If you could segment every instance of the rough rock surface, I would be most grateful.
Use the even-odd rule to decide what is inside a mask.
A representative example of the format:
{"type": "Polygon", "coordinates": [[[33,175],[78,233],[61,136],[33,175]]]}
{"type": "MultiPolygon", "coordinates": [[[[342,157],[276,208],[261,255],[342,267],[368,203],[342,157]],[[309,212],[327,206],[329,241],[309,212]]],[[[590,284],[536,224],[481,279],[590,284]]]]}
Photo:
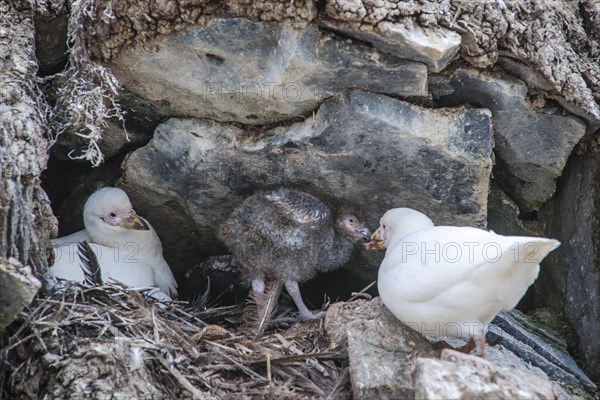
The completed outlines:
{"type": "Polygon", "coordinates": [[[543,236],[542,229],[536,221],[527,221],[520,218],[520,211],[517,205],[498,185],[493,178],[490,183],[490,190],[488,198],[488,212],[487,227],[496,233],[504,235],[539,236],[543,236]]]}
{"type": "Polygon", "coordinates": [[[175,35],[161,36],[133,49],[125,51],[110,64],[115,75],[125,87],[150,102],[163,104],[162,113],[169,116],[208,118],[220,121],[234,121],[254,125],[277,122],[304,115],[316,109],[325,98],[350,87],[403,97],[424,97],[427,93],[427,70],[423,64],[399,59],[376,51],[358,43],[350,43],[318,30],[313,23],[300,30],[287,23],[261,23],[242,18],[215,20],[203,28],[190,27],[175,35]]]}
{"type": "MultiPolygon", "coordinates": [[[[376,25],[366,25],[361,23],[336,20],[335,16],[339,16],[339,10],[334,9],[328,10],[328,14],[334,16],[334,18],[321,18],[320,23],[324,27],[338,31],[344,34],[372,44],[377,47],[398,57],[425,63],[432,72],[438,72],[444,69],[453,58],[457,55],[461,41],[461,37],[458,33],[440,27],[424,28],[410,19],[405,20],[400,23],[384,21],[376,25]]],[[[332,8],[331,1],[327,7],[332,8]]]]}
{"type": "MultiPolygon", "coordinates": [[[[102,135],[102,138],[98,141],[98,145],[102,153],[106,159],[110,159],[116,156],[124,154],[128,151],[141,146],[150,140],[150,136],[139,130],[125,130],[113,121],[108,121],[102,135]]],[[[88,160],[82,159],[78,159],[86,150],[88,146],[88,141],[78,135],[65,133],[59,136],[54,144],[51,148],[51,155],[61,160],[70,160],[81,163],[88,162],[88,160]]]]}
{"type": "Polygon", "coordinates": [[[40,282],[32,273],[30,267],[23,267],[15,258],[0,262],[0,329],[5,327],[14,320],[19,313],[31,302],[41,286],[40,282]]]}
{"type": "Polygon", "coordinates": [[[553,400],[557,397],[551,382],[520,370],[505,368],[500,368],[480,357],[472,356],[446,349],[442,351],[441,359],[417,358],[414,374],[415,400],[429,400],[463,398],[476,399],[491,399],[506,400],[531,398],[553,400]]]}
{"type": "MultiPolygon", "coordinates": [[[[157,399],[163,396],[152,382],[152,378],[144,365],[143,352],[143,347],[135,349],[142,353],[142,360],[141,365],[136,365],[134,349],[135,346],[130,343],[115,341],[91,342],[77,341],[78,348],[70,349],[68,357],[50,353],[45,356],[45,366],[49,371],[56,370],[61,372],[54,376],[46,386],[54,391],[46,394],[54,398],[78,398],[157,399]],[[114,373],[115,369],[124,365],[129,364],[131,369],[118,373],[114,373]],[[130,359],[129,363],[122,361],[130,359]]],[[[28,374],[35,376],[37,371],[28,371],[28,374]]],[[[38,394],[29,393],[34,399],[38,394]]]]}
{"type": "Polygon", "coordinates": [[[589,120],[600,122],[600,107],[597,102],[600,97],[600,67],[597,62],[600,52],[597,29],[593,22],[598,20],[598,7],[591,1],[583,2],[588,23],[583,22],[577,4],[558,1],[535,0],[530,2],[478,1],[450,0],[441,2],[412,0],[400,2],[388,1],[326,0],[325,11],[327,16],[347,24],[357,24],[364,33],[376,29],[378,25],[395,24],[405,25],[414,22],[430,32],[441,26],[461,34],[462,38],[460,53],[461,57],[478,68],[490,67],[496,62],[500,54],[520,61],[534,68],[550,85],[549,94],[555,98],[563,98],[589,120]]]}
{"type": "Polygon", "coordinates": [[[578,338],[577,353],[593,379],[600,380],[600,294],[599,290],[600,274],[600,222],[598,216],[600,212],[600,141],[592,135],[580,144],[572,156],[568,165],[559,181],[557,192],[551,201],[542,209],[540,216],[546,225],[546,235],[554,237],[562,242],[561,247],[547,258],[546,268],[542,268],[536,293],[540,303],[553,308],[556,312],[563,313],[578,338]]]}
{"type": "Polygon", "coordinates": [[[37,9],[34,15],[35,37],[35,49],[39,67],[38,74],[42,76],[50,75],[58,72],[64,67],[68,60],[67,32],[68,22],[68,15],[65,3],[62,1],[51,1],[50,3],[40,7],[40,2],[36,2],[37,9]]]}
{"type": "MultiPolygon", "coordinates": [[[[447,388],[471,394],[501,389],[492,382],[465,380],[458,382],[453,379],[438,381],[439,374],[452,374],[453,367],[435,359],[440,351],[433,351],[432,345],[419,334],[400,322],[388,311],[379,298],[368,301],[361,300],[347,303],[335,303],[328,309],[324,326],[331,348],[348,347],[350,373],[354,396],[358,398],[412,398],[415,388],[419,396],[430,396],[427,390],[447,388]],[[409,375],[418,368],[420,362],[425,369],[416,372],[414,381],[409,375]],[[438,374],[431,372],[430,366],[439,364],[441,368],[438,374]],[[431,363],[418,357],[432,358],[431,363]]],[[[496,321],[507,329],[507,331],[492,323],[486,351],[486,370],[493,369],[500,375],[508,370],[529,377],[529,381],[537,381],[539,389],[552,387],[552,382],[560,400],[591,399],[596,388],[563,349],[557,350],[565,343],[546,329],[531,322],[519,312],[501,313],[496,321]],[[537,357],[544,358],[545,362],[532,363],[531,352],[540,351],[537,357]],[[511,340],[510,349],[504,346],[511,340]],[[561,343],[556,349],[551,346],[561,343]]],[[[518,385],[504,384],[504,390],[510,391],[518,389],[518,385]]],[[[438,398],[462,398],[455,394],[436,397],[438,398]]],[[[478,393],[475,398],[487,398],[478,393]]],[[[514,395],[510,398],[528,398],[514,395]]]]}
{"type": "Polygon", "coordinates": [[[494,176],[498,183],[517,203],[523,211],[536,210],[552,196],[556,187],[555,181],[561,174],[571,151],[586,131],[586,124],[577,117],[562,115],[557,110],[546,107],[538,110],[526,99],[527,87],[522,81],[508,77],[496,76],[473,70],[459,69],[450,77],[433,77],[430,86],[433,94],[440,104],[446,106],[469,104],[490,109],[494,117],[494,127],[496,164],[494,170],[494,176]]]}
{"type": "MultiPolygon", "coordinates": [[[[253,135],[236,127],[208,121],[172,119],[159,126],[152,141],[146,146],[133,152],[123,165],[125,171],[121,186],[126,190],[139,212],[150,220],[161,236],[170,265],[179,272],[189,260],[198,260],[222,250],[214,235],[217,225],[224,220],[235,206],[254,191],[283,185],[298,186],[313,191],[322,199],[355,205],[370,226],[376,226],[381,215],[390,208],[400,206],[414,207],[430,215],[435,223],[485,226],[487,194],[491,164],[491,120],[489,112],[483,110],[445,109],[429,110],[381,95],[352,91],[326,101],[314,117],[288,127],[257,132],[253,135]]],[[[377,254],[376,260],[371,264],[378,265],[381,258],[377,254]]]]}
{"type": "Polygon", "coordinates": [[[45,111],[41,93],[34,79],[37,67],[34,51],[34,29],[31,5],[28,1],[16,5],[24,8],[17,9],[13,2],[1,2],[0,7],[0,85],[0,257],[2,288],[0,303],[0,327],[5,325],[28,304],[39,288],[39,282],[30,273],[43,271],[47,266],[48,239],[56,229],[56,220],[52,214],[47,196],[40,186],[40,176],[47,162],[47,145],[44,128],[46,124],[45,111]]]}
{"type": "Polygon", "coordinates": [[[271,0],[256,2],[241,0],[178,2],[174,1],[158,2],[143,0],[133,0],[114,3],[110,0],[95,0],[89,9],[84,20],[78,22],[87,26],[86,34],[88,43],[95,43],[89,48],[95,58],[107,61],[119,55],[121,51],[133,44],[140,45],[160,35],[167,35],[178,32],[192,25],[200,27],[218,18],[245,17],[253,21],[268,22],[288,22],[298,28],[303,28],[315,18],[317,11],[312,1],[271,0]]]}
{"type": "Polygon", "coordinates": [[[361,301],[346,303],[336,303],[328,310],[325,320],[325,330],[331,347],[348,346],[349,368],[354,398],[359,399],[399,399],[412,398],[414,393],[411,372],[418,357],[434,356],[434,352],[428,341],[418,333],[400,322],[383,305],[379,297],[369,302],[361,301]]]}
{"type": "Polygon", "coordinates": [[[529,321],[526,316],[516,310],[501,313],[494,319],[486,337],[488,344],[500,345],[517,355],[525,362],[544,371],[548,378],[572,388],[592,393],[597,392],[597,387],[579,367],[568,353],[565,341],[555,333],[529,321]]]}

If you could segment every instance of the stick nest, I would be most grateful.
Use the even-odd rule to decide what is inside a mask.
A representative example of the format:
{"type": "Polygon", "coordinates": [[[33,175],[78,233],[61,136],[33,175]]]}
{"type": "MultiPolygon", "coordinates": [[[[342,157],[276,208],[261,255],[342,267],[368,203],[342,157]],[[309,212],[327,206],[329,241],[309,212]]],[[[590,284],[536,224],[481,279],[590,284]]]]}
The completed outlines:
{"type": "Polygon", "coordinates": [[[0,398],[110,398],[115,399],[148,398],[249,399],[253,398],[302,399],[322,398],[341,399],[350,397],[346,355],[339,351],[331,351],[325,344],[322,321],[295,325],[285,331],[276,331],[255,340],[240,324],[242,308],[238,307],[202,307],[177,301],[169,305],[152,304],[142,292],[109,283],[99,287],[86,287],[76,284],[69,286],[60,297],[43,296],[36,299],[7,330],[0,335],[0,398]]]}

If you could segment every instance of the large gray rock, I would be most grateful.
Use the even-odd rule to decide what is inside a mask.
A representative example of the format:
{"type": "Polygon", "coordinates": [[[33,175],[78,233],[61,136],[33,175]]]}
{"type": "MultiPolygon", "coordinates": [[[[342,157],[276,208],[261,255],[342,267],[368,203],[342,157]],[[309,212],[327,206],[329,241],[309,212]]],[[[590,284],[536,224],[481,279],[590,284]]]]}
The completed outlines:
{"type": "Polygon", "coordinates": [[[587,122],[587,133],[592,133],[600,127],[600,118],[597,113],[591,112],[593,109],[582,107],[574,102],[568,100],[563,96],[557,94],[556,86],[546,79],[541,72],[528,65],[509,57],[499,57],[497,64],[513,75],[526,82],[530,89],[542,91],[546,97],[553,99],[568,111],[586,120],[587,122]]]}
{"type": "Polygon", "coordinates": [[[383,305],[379,297],[369,302],[361,301],[346,303],[337,303],[331,306],[326,315],[325,324],[325,331],[332,347],[347,346],[350,374],[354,399],[405,399],[412,398],[414,393],[411,373],[418,357],[434,357],[434,351],[428,341],[418,333],[400,322],[383,305]]]}
{"type": "Polygon", "coordinates": [[[551,201],[541,210],[540,217],[546,225],[546,235],[562,241],[561,247],[547,258],[545,268],[542,268],[536,291],[536,298],[539,303],[552,308],[555,312],[563,314],[576,336],[578,355],[593,379],[600,382],[600,292],[599,288],[600,276],[600,192],[600,142],[597,137],[591,136],[578,146],[560,180],[557,192],[551,201]]]}
{"type": "Polygon", "coordinates": [[[553,400],[557,398],[551,382],[547,380],[521,370],[499,367],[484,359],[450,350],[443,350],[440,360],[417,358],[414,374],[415,400],[459,399],[464,398],[476,400],[496,399],[501,400],[526,399],[540,399],[553,400]]]}
{"type": "Polygon", "coordinates": [[[549,379],[573,389],[592,394],[597,391],[597,387],[579,367],[574,360],[568,353],[565,341],[555,333],[530,321],[525,315],[516,310],[501,313],[494,319],[486,337],[489,344],[500,345],[517,355],[525,362],[542,370],[549,379]]]}
{"type": "Polygon", "coordinates": [[[319,23],[324,27],[338,31],[349,36],[369,43],[398,57],[425,63],[431,72],[438,72],[444,69],[452,59],[456,57],[461,43],[461,36],[455,32],[438,26],[422,27],[413,20],[407,18],[401,22],[382,21],[374,25],[365,24],[361,22],[339,20],[339,12],[334,5],[335,2],[328,2],[326,11],[330,18],[322,17],[319,23]]]}
{"type": "Polygon", "coordinates": [[[290,23],[255,22],[242,18],[216,19],[203,28],[191,26],[181,32],[156,37],[143,45],[122,52],[109,66],[125,87],[147,101],[160,104],[159,111],[163,115],[208,118],[220,121],[233,121],[256,125],[286,120],[310,113],[326,98],[346,88],[352,87],[403,97],[423,97],[427,95],[427,68],[421,63],[402,60],[386,54],[382,54],[359,43],[349,43],[317,29],[316,25],[310,24],[301,29],[292,27],[290,23]]]}
{"type": "MultiPolygon", "coordinates": [[[[159,126],[152,141],[148,145],[133,152],[123,165],[124,173],[121,185],[128,193],[138,212],[148,218],[161,236],[167,260],[176,271],[181,271],[208,256],[225,252],[215,236],[216,228],[244,198],[257,190],[284,185],[299,187],[313,192],[327,202],[353,205],[362,211],[370,227],[377,226],[379,218],[390,208],[401,206],[413,207],[427,213],[436,223],[485,226],[487,196],[491,163],[491,118],[487,110],[443,109],[424,109],[386,96],[358,91],[351,91],[324,102],[315,117],[291,126],[253,132],[211,121],[172,119],[159,126]]],[[[379,265],[381,254],[370,253],[371,265],[379,265]]]]}
{"type": "Polygon", "coordinates": [[[592,399],[596,388],[586,375],[581,372],[571,357],[562,350],[552,348],[557,342],[561,348],[564,342],[546,329],[534,324],[518,312],[503,313],[495,320],[499,325],[491,324],[486,351],[486,361],[465,355],[451,361],[442,353],[442,362],[433,359],[439,357],[439,350],[433,350],[433,345],[420,334],[398,321],[384,305],[379,297],[369,301],[357,301],[333,304],[328,310],[324,322],[324,329],[331,349],[347,348],[350,374],[354,398],[380,399],[433,398],[543,398],[554,390],[559,400],[592,399]],[[515,395],[520,389],[547,394],[541,397],[529,397],[515,395]],[[503,377],[501,386],[488,379],[496,373],[498,377],[503,377]],[[477,365],[479,371],[469,379],[460,379],[474,372],[469,366],[477,365]],[[502,393],[513,395],[508,397],[495,397],[502,393]],[[515,374],[527,379],[511,379],[515,374]],[[531,353],[538,351],[536,361],[531,353]],[[536,383],[530,386],[527,382],[536,383]]]}
{"type": "Polygon", "coordinates": [[[494,117],[495,152],[497,164],[494,169],[494,176],[498,183],[516,202],[523,212],[536,210],[550,198],[556,189],[556,180],[560,175],[573,148],[586,131],[586,124],[577,117],[562,114],[550,109],[537,110],[526,98],[527,88],[522,81],[508,77],[500,77],[473,70],[459,69],[450,77],[434,77],[431,81],[430,89],[441,105],[447,106],[469,104],[490,109],[494,117]]]}
{"type": "Polygon", "coordinates": [[[19,261],[14,258],[0,261],[0,330],[9,325],[19,314],[25,307],[29,305],[37,293],[41,286],[40,282],[33,274],[29,266],[23,266],[19,261]]]}
{"type": "MultiPolygon", "coordinates": [[[[147,132],[136,130],[130,130],[126,131],[123,127],[112,121],[108,121],[105,126],[102,134],[102,138],[97,143],[103,155],[105,160],[123,154],[148,142],[150,138],[147,132]]],[[[89,141],[71,132],[66,132],[58,136],[57,140],[51,148],[50,154],[60,160],[89,163],[89,160],[81,159],[77,158],[84,154],[88,147],[89,141]]]]}

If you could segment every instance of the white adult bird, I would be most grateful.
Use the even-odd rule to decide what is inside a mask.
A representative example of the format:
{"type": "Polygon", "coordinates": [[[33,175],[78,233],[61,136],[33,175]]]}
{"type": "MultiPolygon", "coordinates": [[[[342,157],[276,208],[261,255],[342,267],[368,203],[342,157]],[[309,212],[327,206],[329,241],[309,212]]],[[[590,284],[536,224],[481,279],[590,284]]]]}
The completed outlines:
{"type": "Polygon", "coordinates": [[[499,312],[514,308],[538,275],[540,262],[549,253],[560,245],[558,240],[534,237],[504,236],[472,227],[435,226],[429,217],[415,210],[407,208],[395,208],[386,212],[380,221],[380,225],[367,245],[368,249],[387,249],[378,273],[378,290],[383,303],[398,319],[423,334],[437,337],[450,336],[470,339],[470,344],[475,344],[476,354],[485,356],[485,335],[488,325],[499,312]]]}
{"type": "Polygon", "coordinates": [[[89,242],[98,259],[104,281],[111,278],[133,287],[156,286],[167,295],[173,297],[177,295],[177,284],[170,268],[163,257],[161,243],[155,231],[147,221],[136,214],[126,193],[119,188],[105,187],[91,194],[84,207],[83,216],[85,229],[68,236],[52,240],[56,257],[55,263],[47,272],[53,277],[82,282],[83,274],[77,254],[77,243],[85,240],[89,242]]]}

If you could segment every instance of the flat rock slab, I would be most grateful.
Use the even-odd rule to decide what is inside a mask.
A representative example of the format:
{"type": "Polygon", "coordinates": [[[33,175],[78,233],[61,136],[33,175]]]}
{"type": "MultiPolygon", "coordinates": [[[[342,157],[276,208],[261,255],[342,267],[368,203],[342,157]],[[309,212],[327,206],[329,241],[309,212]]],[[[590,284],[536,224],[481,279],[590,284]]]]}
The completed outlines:
{"type": "Polygon", "coordinates": [[[574,147],[586,132],[586,124],[578,117],[560,114],[551,109],[538,110],[526,99],[527,87],[522,81],[513,78],[493,76],[473,70],[459,69],[453,73],[453,77],[434,77],[431,81],[432,94],[441,105],[448,106],[470,104],[490,109],[494,119],[495,153],[498,160],[494,170],[494,176],[498,183],[516,202],[523,211],[538,210],[540,206],[550,199],[556,189],[556,180],[561,174],[574,147]]]}
{"type": "Polygon", "coordinates": [[[411,373],[418,356],[434,356],[434,351],[428,341],[418,333],[396,319],[385,307],[379,297],[370,301],[359,301],[347,303],[337,303],[331,306],[327,313],[325,321],[325,330],[331,346],[348,346],[349,368],[354,399],[404,399],[413,397],[413,386],[411,373]]]}
{"type": "Polygon", "coordinates": [[[180,32],[160,36],[123,52],[109,64],[117,78],[129,90],[144,99],[155,104],[162,115],[203,118],[257,125],[282,121],[310,113],[326,98],[349,87],[404,97],[427,97],[427,67],[422,63],[405,60],[379,52],[362,44],[350,42],[320,31],[314,23],[302,28],[294,28],[290,23],[254,22],[244,18],[215,19],[203,28],[191,26],[180,32]]]}
{"type": "MultiPolygon", "coordinates": [[[[438,224],[485,226],[492,143],[491,115],[487,110],[445,109],[425,109],[383,95],[351,91],[326,100],[313,118],[290,126],[254,132],[207,120],[171,119],[158,127],[152,141],[146,146],[133,152],[123,165],[124,175],[121,184],[139,213],[149,219],[161,237],[169,263],[176,272],[192,260],[198,262],[208,255],[221,254],[225,251],[215,237],[216,228],[243,199],[257,190],[286,185],[310,191],[327,202],[353,205],[361,211],[370,227],[376,227],[381,216],[390,208],[403,206],[416,208],[430,216],[438,224]]],[[[372,266],[378,266],[381,254],[371,252],[372,266]]]]}
{"type": "Polygon", "coordinates": [[[425,63],[431,72],[438,72],[444,69],[457,55],[461,42],[461,36],[457,33],[439,26],[423,27],[410,19],[406,19],[401,22],[382,21],[375,25],[371,25],[355,21],[344,21],[336,19],[338,11],[329,1],[327,9],[330,18],[322,17],[319,23],[324,27],[338,31],[344,34],[369,43],[380,49],[398,57],[425,63]]]}
{"type": "Polygon", "coordinates": [[[496,399],[500,400],[527,399],[544,399],[553,400],[557,398],[552,382],[520,370],[508,368],[501,368],[479,357],[468,355],[447,349],[442,352],[441,359],[417,358],[414,376],[415,400],[460,399],[466,398],[476,400],[496,399]]]}
{"type": "Polygon", "coordinates": [[[600,292],[599,288],[600,276],[600,219],[600,190],[600,142],[597,136],[588,136],[578,146],[559,181],[559,187],[555,196],[545,205],[540,214],[541,219],[546,225],[546,236],[559,239],[563,244],[556,252],[548,257],[545,266],[540,272],[539,283],[536,287],[535,298],[554,311],[563,314],[577,340],[577,354],[591,376],[596,382],[600,382],[600,292]]]}
{"type": "Polygon", "coordinates": [[[29,266],[22,266],[20,262],[13,258],[0,261],[0,328],[3,328],[10,324],[25,307],[31,303],[41,286],[40,282],[33,274],[29,266]]]}

